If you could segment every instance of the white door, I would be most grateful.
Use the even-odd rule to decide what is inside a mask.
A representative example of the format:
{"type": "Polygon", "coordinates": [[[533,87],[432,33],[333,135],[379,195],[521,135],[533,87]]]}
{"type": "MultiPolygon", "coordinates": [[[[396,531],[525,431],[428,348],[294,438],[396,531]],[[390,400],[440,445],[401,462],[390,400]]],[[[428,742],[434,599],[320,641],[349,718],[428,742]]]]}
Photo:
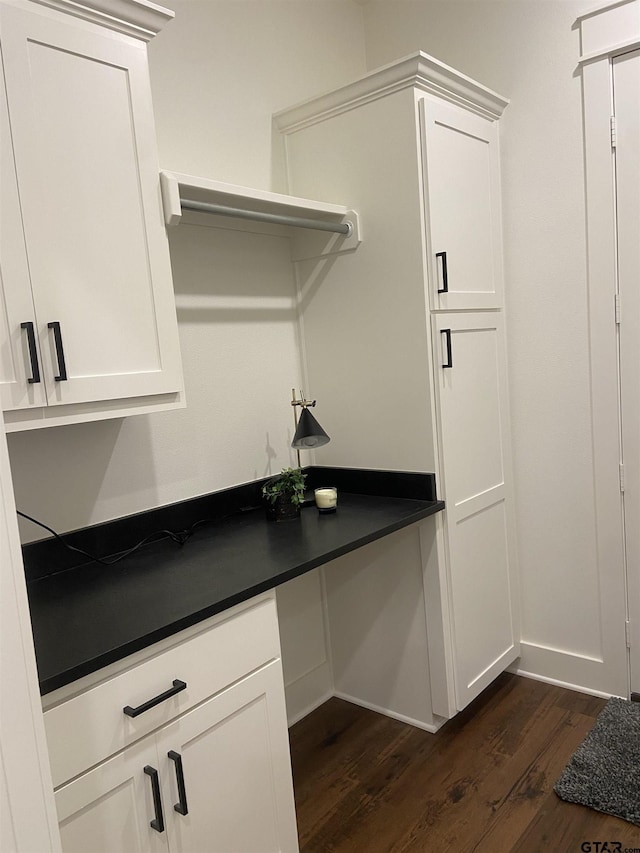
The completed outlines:
{"type": "MultiPolygon", "coordinates": [[[[0,20],[5,80],[17,177],[48,405],[94,401],[179,391],[178,346],[168,250],[158,191],[158,174],[145,44],[44,10],[41,14],[2,4],[0,20]]],[[[19,287],[18,282],[4,280],[5,287],[19,287]]]]}
{"type": "Polygon", "coordinates": [[[613,63],[614,97],[617,138],[616,153],[618,252],[620,315],[619,335],[622,430],[622,460],[624,468],[624,506],[626,555],[631,643],[630,655],[631,669],[631,692],[640,695],[640,50],[615,58],[613,63]]]}
{"type": "Polygon", "coordinates": [[[514,576],[515,572],[507,392],[503,320],[501,311],[464,314],[441,314],[433,317],[436,381],[438,396],[442,466],[440,492],[446,503],[445,515],[449,568],[449,584],[457,709],[463,708],[519,655],[519,636],[514,576]]]}
{"type": "Polygon", "coordinates": [[[168,805],[159,800],[159,776],[155,777],[152,771],[159,772],[155,736],[149,736],[112,758],[58,789],[55,795],[63,853],[156,853],[167,853],[166,811],[168,805]],[[157,784],[155,799],[154,788],[157,784]]]}
{"type": "Polygon", "coordinates": [[[171,816],[167,823],[170,849],[175,853],[293,853],[298,849],[281,665],[278,659],[162,729],[158,736],[158,748],[163,784],[163,801],[171,816]]]}
{"type": "Polygon", "coordinates": [[[421,122],[423,139],[425,196],[431,276],[430,298],[433,309],[476,309],[501,307],[503,299],[502,243],[498,137],[498,124],[444,102],[426,99],[421,102],[421,122]]]}
{"type": "Polygon", "coordinates": [[[3,411],[45,405],[46,401],[40,368],[41,362],[26,250],[24,239],[4,83],[0,73],[0,399],[3,411]]]}

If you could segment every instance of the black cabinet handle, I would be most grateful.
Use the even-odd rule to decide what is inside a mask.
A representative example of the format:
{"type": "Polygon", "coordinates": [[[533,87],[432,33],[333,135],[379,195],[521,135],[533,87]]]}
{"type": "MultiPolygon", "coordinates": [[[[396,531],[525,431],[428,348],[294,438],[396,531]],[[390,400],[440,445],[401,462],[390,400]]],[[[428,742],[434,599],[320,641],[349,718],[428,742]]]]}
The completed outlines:
{"type": "Polygon", "coordinates": [[[36,343],[33,322],[29,321],[21,323],[21,328],[26,330],[31,368],[31,377],[28,378],[28,383],[31,384],[40,383],[41,380],[40,375],[36,343]]]}
{"type": "Polygon", "coordinates": [[[446,339],[447,357],[447,362],[441,366],[444,368],[453,368],[452,355],[451,332],[450,328],[440,330],[442,335],[444,333],[446,339]]]}
{"type": "Polygon", "coordinates": [[[128,705],[123,708],[123,713],[130,717],[136,717],[185,689],[188,685],[183,681],[175,679],[171,688],[135,708],[128,705]]]}
{"type": "Polygon", "coordinates": [[[175,768],[179,802],[174,805],[174,810],[185,817],[188,813],[188,810],[184,777],[181,755],[173,750],[168,751],[168,758],[175,763],[175,768]]]}
{"type": "Polygon", "coordinates": [[[448,282],[447,259],[446,252],[438,252],[435,256],[437,260],[437,258],[442,258],[442,288],[438,288],[437,293],[448,293],[448,282]]]}
{"type": "Polygon", "coordinates": [[[60,325],[59,321],[55,321],[48,323],[48,328],[53,330],[59,374],[54,377],[55,381],[67,381],[67,375],[60,325]]]}
{"type": "Polygon", "coordinates": [[[154,804],[155,818],[150,821],[150,826],[155,830],[161,834],[164,830],[164,823],[159,782],[158,771],[147,764],[144,768],[144,773],[151,777],[152,792],[154,804]]]}

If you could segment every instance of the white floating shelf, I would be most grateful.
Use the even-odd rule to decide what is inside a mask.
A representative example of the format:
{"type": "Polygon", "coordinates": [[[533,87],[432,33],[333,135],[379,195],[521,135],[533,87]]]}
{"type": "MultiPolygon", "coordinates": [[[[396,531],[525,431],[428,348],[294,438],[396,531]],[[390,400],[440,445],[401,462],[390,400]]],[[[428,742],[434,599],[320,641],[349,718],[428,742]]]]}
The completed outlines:
{"type": "Polygon", "coordinates": [[[162,171],[160,177],[166,227],[173,227],[180,223],[184,210],[193,210],[216,216],[225,216],[267,222],[315,232],[315,236],[309,235],[307,239],[298,238],[293,251],[293,260],[299,260],[353,250],[360,244],[358,213],[344,206],[221,182],[176,172],[162,171]]]}
{"type": "Polygon", "coordinates": [[[168,226],[176,224],[182,214],[179,199],[189,198],[196,201],[261,213],[272,213],[277,215],[296,216],[338,222],[348,214],[348,208],[342,205],[332,204],[216,181],[175,172],[161,171],[166,222],[168,226]]]}

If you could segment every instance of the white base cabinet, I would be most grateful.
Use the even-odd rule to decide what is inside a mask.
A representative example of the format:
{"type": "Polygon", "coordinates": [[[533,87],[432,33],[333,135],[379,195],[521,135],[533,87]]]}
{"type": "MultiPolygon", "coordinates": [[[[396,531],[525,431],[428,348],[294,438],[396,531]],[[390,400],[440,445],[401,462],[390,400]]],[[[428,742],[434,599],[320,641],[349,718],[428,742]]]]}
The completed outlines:
{"type": "Polygon", "coordinates": [[[76,17],[73,3],[68,14],[25,0],[0,2],[0,40],[3,68],[0,104],[2,139],[3,229],[0,238],[4,300],[0,343],[0,389],[8,430],[108,416],[110,408],[120,414],[141,405],[180,403],[182,376],[168,245],[160,200],[159,177],[145,42],[76,17]]]}
{"type": "Polygon", "coordinates": [[[268,596],[220,621],[194,637],[174,639],[172,648],[45,711],[54,781],[79,769],[64,756],[77,745],[81,754],[94,747],[94,757],[114,750],[98,734],[90,736],[95,717],[89,714],[86,732],[78,733],[78,711],[90,710],[95,701],[108,704],[108,714],[123,730],[111,736],[112,745],[130,741],[128,746],[57,786],[55,794],[63,853],[144,853],[164,850],[179,853],[294,853],[298,849],[283,681],[274,599],[268,596]],[[122,688],[128,691],[151,675],[161,690],[196,657],[201,663],[186,679],[186,687],[132,719],[122,712],[122,688]],[[237,665],[219,664],[216,656],[222,653],[232,660],[237,647],[237,665]],[[245,649],[253,645],[253,658],[248,665],[245,649]],[[199,702],[207,683],[212,695],[199,702]]]}
{"type": "Polygon", "coordinates": [[[291,785],[285,714],[281,692],[280,662],[273,662],[169,725],[59,789],[56,796],[63,853],[144,853],[161,849],[179,853],[274,853],[297,850],[296,822],[291,820],[290,789],[291,785]]]}

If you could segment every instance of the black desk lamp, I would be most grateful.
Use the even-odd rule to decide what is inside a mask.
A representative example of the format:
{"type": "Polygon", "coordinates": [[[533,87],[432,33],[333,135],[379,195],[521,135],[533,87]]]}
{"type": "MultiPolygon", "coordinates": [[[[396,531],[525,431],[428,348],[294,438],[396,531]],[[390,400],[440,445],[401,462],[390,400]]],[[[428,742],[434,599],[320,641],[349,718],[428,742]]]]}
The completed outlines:
{"type": "Polygon", "coordinates": [[[322,446],[329,442],[330,438],[308,409],[316,406],[316,400],[306,400],[302,391],[300,391],[300,398],[297,400],[295,389],[292,389],[292,400],[291,404],[294,410],[295,431],[291,446],[296,449],[298,466],[300,469],[300,449],[311,449],[322,446]],[[298,406],[302,408],[298,419],[296,410],[298,406]]]}

